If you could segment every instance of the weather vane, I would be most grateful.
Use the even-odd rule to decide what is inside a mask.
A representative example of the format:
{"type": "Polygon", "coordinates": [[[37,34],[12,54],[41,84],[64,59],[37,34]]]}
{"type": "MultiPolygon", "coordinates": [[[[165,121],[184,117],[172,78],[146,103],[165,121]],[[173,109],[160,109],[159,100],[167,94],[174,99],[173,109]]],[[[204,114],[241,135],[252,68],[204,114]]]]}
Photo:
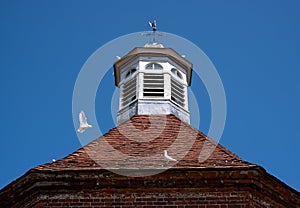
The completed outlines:
{"type": "Polygon", "coordinates": [[[154,33],[155,33],[157,29],[156,24],[156,20],[155,20],[152,22],[149,21],[150,28],[151,26],[154,33]]]}
{"type": "Polygon", "coordinates": [[[157,31],[157,27],[156,20],[153,20],[153,22],[149,21],[149,24],[152,29],[153,32],[151,33],[144,33],[143,35],[147,36],[151,36],[153,37],[152,40],[152,44],[157,44],[157,37],[160,36],[164,36],[164,34],[159,33],[155,32],[157,31]]]}

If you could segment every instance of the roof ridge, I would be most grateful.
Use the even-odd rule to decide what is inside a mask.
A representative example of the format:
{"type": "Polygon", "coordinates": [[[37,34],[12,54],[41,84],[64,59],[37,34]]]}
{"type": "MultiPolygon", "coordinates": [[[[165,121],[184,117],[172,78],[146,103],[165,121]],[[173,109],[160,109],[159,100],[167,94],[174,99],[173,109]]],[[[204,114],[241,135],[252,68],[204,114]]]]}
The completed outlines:
{"type": "Polygon", "coordinates": [[[222,151],[232,156],[236,159],[241,161],[248,162],[244,160],[240,157],[231,151],[229,150],[219,143],[218,143],[213,139],[208,136],[206,136],[206,139],[211,142],[216,144],[220,149],[222,151]]]}

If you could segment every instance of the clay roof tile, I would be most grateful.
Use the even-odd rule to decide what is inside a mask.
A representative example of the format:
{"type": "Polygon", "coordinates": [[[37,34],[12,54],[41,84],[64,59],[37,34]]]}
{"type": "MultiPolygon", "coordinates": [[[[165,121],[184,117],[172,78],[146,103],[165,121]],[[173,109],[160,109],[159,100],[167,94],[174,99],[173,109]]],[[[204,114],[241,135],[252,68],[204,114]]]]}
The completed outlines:
{"type": "Polygon", "coordinates": [[[168,161],[163,156],[163,150],[168,149],[171,156],[179,161],[175,164],[172,164],[173,168],[207,168],[222,167],[227,168],[240,166],[241,167],[255,166],[243,160],[198,130],[188,124],[183,122],[173,115],[134,115],[131,119],[112,129],[107,133],[90,143],[62,159],[36,167],[35,170],[54,170],[77,169],[98,169],[107,168],[110,164],[114,168],[152,168],[170,165],[168,161]],[[116,157],[114,151],[126,156],[124,158],[116,157]],[[103,144],[109,145],[112,149],[103,149],[103,144]],[[144,158],[152,158],[147,160],[144,158]]]}

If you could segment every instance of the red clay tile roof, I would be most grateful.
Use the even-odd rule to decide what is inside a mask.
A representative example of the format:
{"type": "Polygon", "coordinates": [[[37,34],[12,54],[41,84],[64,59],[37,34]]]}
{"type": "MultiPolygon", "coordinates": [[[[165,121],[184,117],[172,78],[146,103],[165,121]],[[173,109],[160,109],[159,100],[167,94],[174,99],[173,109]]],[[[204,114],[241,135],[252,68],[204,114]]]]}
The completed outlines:
{"type": "Polygon", "coordinates": [[[173,115],[134,115],[131,119],[112,129],[104,135],[64,158],[51,163],[45,164],[34,168],[34,170],[65,170],[104,169],[148,169],[163,168],[173,166],[173,168],[217,168],[244,167],[257,166],[243,160],[219,144],[217,144],[198,130],[183,122],[173,115]],[[163,155],[164,149],[168,149],[168,154],[179,161],[177,162],[169,162],[163,155]],[[205,153],[212,152],[206,160],[205,153]]]}

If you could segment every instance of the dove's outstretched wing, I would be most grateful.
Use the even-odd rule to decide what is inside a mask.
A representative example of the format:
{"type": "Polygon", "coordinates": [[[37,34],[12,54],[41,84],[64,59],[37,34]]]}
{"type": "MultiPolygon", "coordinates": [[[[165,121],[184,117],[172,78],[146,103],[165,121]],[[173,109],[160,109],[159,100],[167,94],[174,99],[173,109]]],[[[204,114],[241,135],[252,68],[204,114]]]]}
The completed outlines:
{"type": "Polygon", "coordinates": [[[88,124],[87,121],[87,117],[86,117],[84,112],[82,110],[79,114],[79,119],[80,125],[77,131],[80,133],[83,133],[86,129],[91,128],[92,128],[92,125],[88,124]]]}
{"type": "Polygon", "coordinates": [[[79,114],[79,119],[80,125],[87,124],[87,119],[84,112],[82,110],[79,114]]]}

